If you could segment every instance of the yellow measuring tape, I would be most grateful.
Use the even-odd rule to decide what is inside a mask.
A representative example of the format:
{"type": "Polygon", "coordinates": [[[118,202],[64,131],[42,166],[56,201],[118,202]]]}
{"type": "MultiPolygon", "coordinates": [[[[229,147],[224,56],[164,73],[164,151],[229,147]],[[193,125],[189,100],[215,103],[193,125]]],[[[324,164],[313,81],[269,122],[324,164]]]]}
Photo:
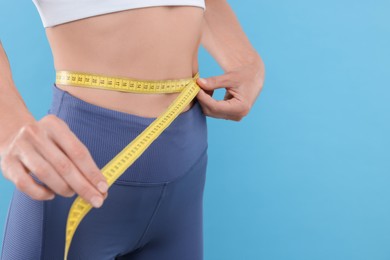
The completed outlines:
{"type": "MultiPolygon", "coordinates": [[[[71,85],[92,88],[97,88],[120,91],[140,93],[168,93],[181,92],[163,113],[159,116],[121,151],[102,168],[101,171],[107,181],[109,187],[122,175],[147,148],[173,121],[180,113],[195,97],[200,89],[196,82],[199,77],[199,72],[196,73],[194,77],[186,79],[162,80],[143,80],[120,77],[110,77],[102,75],[69,71],[56,71],[56,84],[71,85]]],[[[79,224],[93,206],[79,196],[78,196],[73,203],[69,211],[66,228],[66,237],[64,259],[66,260],[72,239],[79,224]]]]}

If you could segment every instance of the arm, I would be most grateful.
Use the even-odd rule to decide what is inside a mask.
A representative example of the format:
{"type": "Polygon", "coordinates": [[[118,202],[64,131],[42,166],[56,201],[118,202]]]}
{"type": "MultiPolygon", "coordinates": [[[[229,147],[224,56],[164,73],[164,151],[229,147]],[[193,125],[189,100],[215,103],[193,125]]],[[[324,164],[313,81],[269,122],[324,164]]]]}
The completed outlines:
{"type": "Polygon", "coordinates": [[[66,197],[71,197],[76,192],[95,207],[100,207],[107,195],[108,186],[105,178],[97,166],[87,148],[77,137],[63,120],[50,114],[37,121],[27,108],[13,81],[9,61],[0,41],[0,160],[1,171],[5,178],[13,182],[18,189],[34,199],[41,200],[53,199],[56,193],[66,197]],[[35,182],[29,172],[34,173],[38,179],[47,185],[47,188],[35,182]]]}
{"type": "Polygon", "coordinates": [[[198,98],[206,115],[218,118],[233,119],[231,120],[239,121],[248,113],[261,91],[263,84],[265,71],[263,61],[252,45],[242,29],[236,16],[226,0],[206,0],[207,9],[205,12],[202,33],[201,43],[205,48],[216,60],[226,73],[220,76],[210,77],[203,82],[201,78],[197,80],[202,90],[199,91],[198,98]],[[211,98],[214,89],[225,87],[227,91],[223,101],[218,101],[211,98]]]}
{"type": "Polygon", "coordinates": [[[216,60],[223,69],[225,71],[229,71],[239,66],[249,63],[258,63],[259,66],[262,62],[261,58],[253,47],[242,29],[236,16],[226,0],[206,0],[207,9],[205,13],[203,25],[201,43],[205,48],[216,60]]]}
{"type": "Polygon", "coordinates": [[[2,122],[0,128],[0,153],[2,153],[4,149],[10,140],[10,139],[16,132],[19,129],[28,122],[35,121],[34,117],[27,108],[26,105],[16,87],[13,80],[10,65],[7,57],[0,40],[0,121],[2,122]]]}

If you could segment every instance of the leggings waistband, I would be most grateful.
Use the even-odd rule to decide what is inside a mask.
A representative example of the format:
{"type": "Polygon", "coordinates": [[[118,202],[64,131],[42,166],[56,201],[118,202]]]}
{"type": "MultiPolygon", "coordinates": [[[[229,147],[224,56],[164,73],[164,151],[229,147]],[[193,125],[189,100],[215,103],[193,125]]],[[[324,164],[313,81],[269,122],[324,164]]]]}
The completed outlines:
{"type": "MultiPolygon", "coordinates": [[[[169,182],[183,175],[207,152],[207,125],[206,118],[196,97],[194,104],[186,111],[180,113],[177,117],[130,167],[116,180],[115,184],[148,183],[158,183],[169,182]]],[[[98,167],[102,168],[118,153],[156,119],[155,117],[144,117],[99,106],[83,100],[60,88],[54,83],[52,87],[52,101],[48,113],[53,114],[65,121],[70,128],[84,145],[88,148],[98,167]]]]}

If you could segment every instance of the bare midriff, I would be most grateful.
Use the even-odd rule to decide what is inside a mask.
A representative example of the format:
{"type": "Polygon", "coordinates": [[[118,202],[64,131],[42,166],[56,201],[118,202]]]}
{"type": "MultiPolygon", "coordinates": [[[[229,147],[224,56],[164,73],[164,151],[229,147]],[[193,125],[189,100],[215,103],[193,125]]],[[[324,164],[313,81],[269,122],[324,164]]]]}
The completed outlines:
{"type": "MultiPolygon", "coordinates": [[[[190,78],[194,76],[198,70],[198,48],[200,43],[203,9],[195,6],[157,6],[142,8],[132,9],[85,18],[51,27],[46,28],[46,33],[53,55],[55,70],[65,70],[133,78],[143,80],[161,80],[190,78]]],[[[148,94],[143,94],[56,84],[58,88],[62,89],[87,102],[110,109],[145,117],[159,117],[180,93],[148,94]]],[[[181,111],[186,112],[194,104],[194,100],[181,111]]]]}

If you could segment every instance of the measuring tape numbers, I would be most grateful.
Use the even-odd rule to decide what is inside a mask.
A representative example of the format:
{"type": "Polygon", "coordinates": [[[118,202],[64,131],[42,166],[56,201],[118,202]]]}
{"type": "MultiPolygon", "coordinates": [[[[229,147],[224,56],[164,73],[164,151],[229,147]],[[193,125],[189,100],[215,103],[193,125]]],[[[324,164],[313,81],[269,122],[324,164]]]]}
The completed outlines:
{"type": "MultiPolygon", "coordinates": [[[[103,75],[66,71],[56,71],[56,83],[86,87],[140,93],[168,93],[181,92],[164,112],[159,116],[134,139],[102,168],[101,171],[107,181],[109,187],[124,173],[151,144],[174,120],[195,97],[200,89],[196,82],[199,77],[199,71],[193,78],[187,79],[163,80],[142,80],[119,77],[108,77],[103,75]]],[[[92,205],[79,196],[72,203],[67,220],[64,260],[67,260],[70,245],[77,228],[83,219],[91,209],[92,205]]]]}

